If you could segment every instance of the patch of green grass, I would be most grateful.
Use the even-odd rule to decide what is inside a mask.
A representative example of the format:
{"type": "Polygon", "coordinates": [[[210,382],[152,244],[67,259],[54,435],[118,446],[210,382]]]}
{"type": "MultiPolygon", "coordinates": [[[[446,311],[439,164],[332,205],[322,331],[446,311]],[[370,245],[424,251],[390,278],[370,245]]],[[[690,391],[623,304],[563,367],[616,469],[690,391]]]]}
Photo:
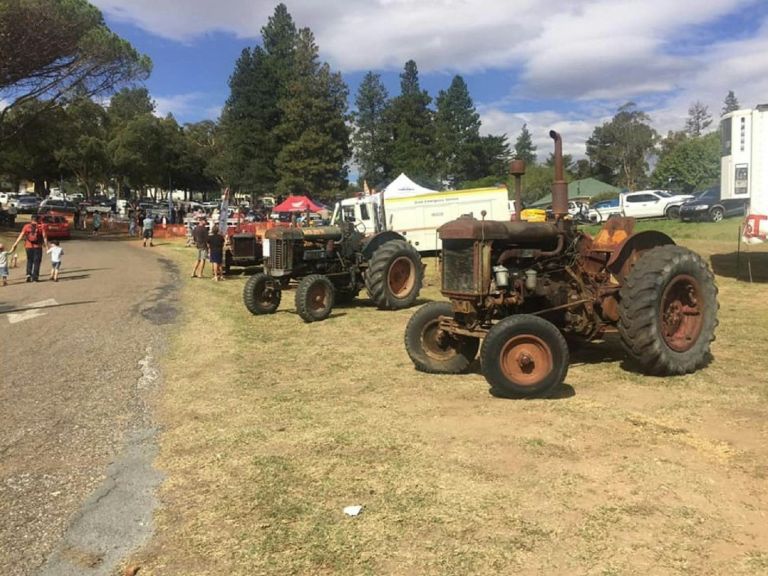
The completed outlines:
{"type": "MultiPolygon", "coordinates": [[[[684,222],[679,220],[657,219],[645,220],[641,219],[636,221],[634,231],[639,232],[649,230],[655,230],[666,233],[676,241],[685,240],[702,240],[728,242],[732,241],[735,245],[739,237],[739,228],[742,222],[741,218],[731,218],[716,222],[684,222]]],[[[594,236],[601,228],[601,225],[590,225],[583,228],[594,236]]]]}

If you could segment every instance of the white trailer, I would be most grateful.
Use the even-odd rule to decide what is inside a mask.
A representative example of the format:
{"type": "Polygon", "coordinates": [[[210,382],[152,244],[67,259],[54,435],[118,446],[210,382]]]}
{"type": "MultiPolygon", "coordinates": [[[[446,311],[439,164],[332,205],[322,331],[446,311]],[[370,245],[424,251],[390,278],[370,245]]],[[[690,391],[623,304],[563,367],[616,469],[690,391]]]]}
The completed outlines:
{"type": "Polygon", "coordinates": [[[482,218],[482,212],[485,211],[485,220],[510,220],[510,212],[507,187],[493,187],[441,192],[422,189],[409,196],[396,194],[388,195],[386,191],[356,198],[344,199],[336,205],[332,221],[337,224],[340,220],[354,222],[364,233],[371,233],[382,230],[391,230],[400,233],[420,252],[433,252],[441,249],[437,229],[443,224],[464,215],[471,215],[478,219],[482,218]]]}
{"type": "Polygon", "coordinates": [[[768,105],[760,105],[755,109],[740,109],[724,115],[720,124],[722,149],[721,154],[721,199],[748,199],[748,206],[744,237],[747,242],[764,242],[768,233],[768,156],[768,105]]]}

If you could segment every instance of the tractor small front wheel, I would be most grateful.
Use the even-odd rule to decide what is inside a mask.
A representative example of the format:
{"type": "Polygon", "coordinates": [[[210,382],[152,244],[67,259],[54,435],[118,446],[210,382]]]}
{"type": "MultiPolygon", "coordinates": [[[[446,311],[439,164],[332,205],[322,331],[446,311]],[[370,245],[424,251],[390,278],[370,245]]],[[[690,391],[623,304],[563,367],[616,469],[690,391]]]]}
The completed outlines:
{"type": "Polygon", "coordinates": [[[504,396],[518,397],[545,396],[564,381],[568,369],[569,355],[567,343],[558,329],[551,323],[537,316],[523,314],[506,317],[492,327],[485,338],[481,351],[482,372],[494,392],[504,396]]]}
{"type": "Polygon", "coordinates": [[[330,315],[334,302],[334,288],[332,283],[326,276],[318,274],[312,274],[301,279],[297,287],[295,298],[296,307],[299,315],[305,322],[309,323],[324,320],[330,315]]]}
{"type": "Polygon", "coordinates": [[[274,313],[279,306],[281,299],[281,290],[279,281],[268,274],[263,273],[259,273],[250,277],[245,284],[243,292],[243,300],[246,307],[252,314],[257,315],[274,313]]]}
{"type": "Polygon", "coordinates": [[[454,314],[450,302],[431,302],[418,309],[408,322],[405,333],[405,345],[409,356],[418,370],[429,373],[446,374],[457,374],[465,371],[476,356],[479,346],[479,339],[448,333],[440,328],[440,317],[453,317],[454,314]]]}

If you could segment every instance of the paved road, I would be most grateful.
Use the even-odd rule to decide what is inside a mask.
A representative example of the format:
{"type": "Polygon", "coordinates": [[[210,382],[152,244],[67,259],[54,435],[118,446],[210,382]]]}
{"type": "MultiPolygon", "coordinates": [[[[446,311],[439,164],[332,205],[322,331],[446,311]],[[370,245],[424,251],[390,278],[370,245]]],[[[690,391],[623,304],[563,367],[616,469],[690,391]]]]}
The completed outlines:
{"type": "MultiPolygon", "coordinates": [[[[138,244],[103,239],[62,242],[65,251],[60,282],[24,283],[23,268],[11,269],[12,284],[0,290],[0,519],[0,565],[3,574],[27,576],[33,574],[108,574],[122,557],[149,535],[155,487],[162,477],[150,467],[154,452],[154,431],[146,403],[159,383],[154,361],[162,351],[164,336],[177,315],[172,298],[179,271],[156,250],[144,249],[138,244]]],[[[47,276],[49,265],[45,262],[43,270],[47,276]]]]}

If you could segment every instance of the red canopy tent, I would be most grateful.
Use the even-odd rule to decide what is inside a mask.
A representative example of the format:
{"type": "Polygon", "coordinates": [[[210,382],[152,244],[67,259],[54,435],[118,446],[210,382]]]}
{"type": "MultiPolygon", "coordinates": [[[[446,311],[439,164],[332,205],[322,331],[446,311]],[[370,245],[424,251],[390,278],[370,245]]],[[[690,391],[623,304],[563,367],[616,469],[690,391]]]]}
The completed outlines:
{"type": "Polygon", "coordinates": [[[287,198],[281,203],[272,209],[273,212],[304,212],[308,211],[313,212],[318,212],[323,209],[320,205],[314,203],[312,200],[305,196],[294,196],[292,195],[287,198]]]}

